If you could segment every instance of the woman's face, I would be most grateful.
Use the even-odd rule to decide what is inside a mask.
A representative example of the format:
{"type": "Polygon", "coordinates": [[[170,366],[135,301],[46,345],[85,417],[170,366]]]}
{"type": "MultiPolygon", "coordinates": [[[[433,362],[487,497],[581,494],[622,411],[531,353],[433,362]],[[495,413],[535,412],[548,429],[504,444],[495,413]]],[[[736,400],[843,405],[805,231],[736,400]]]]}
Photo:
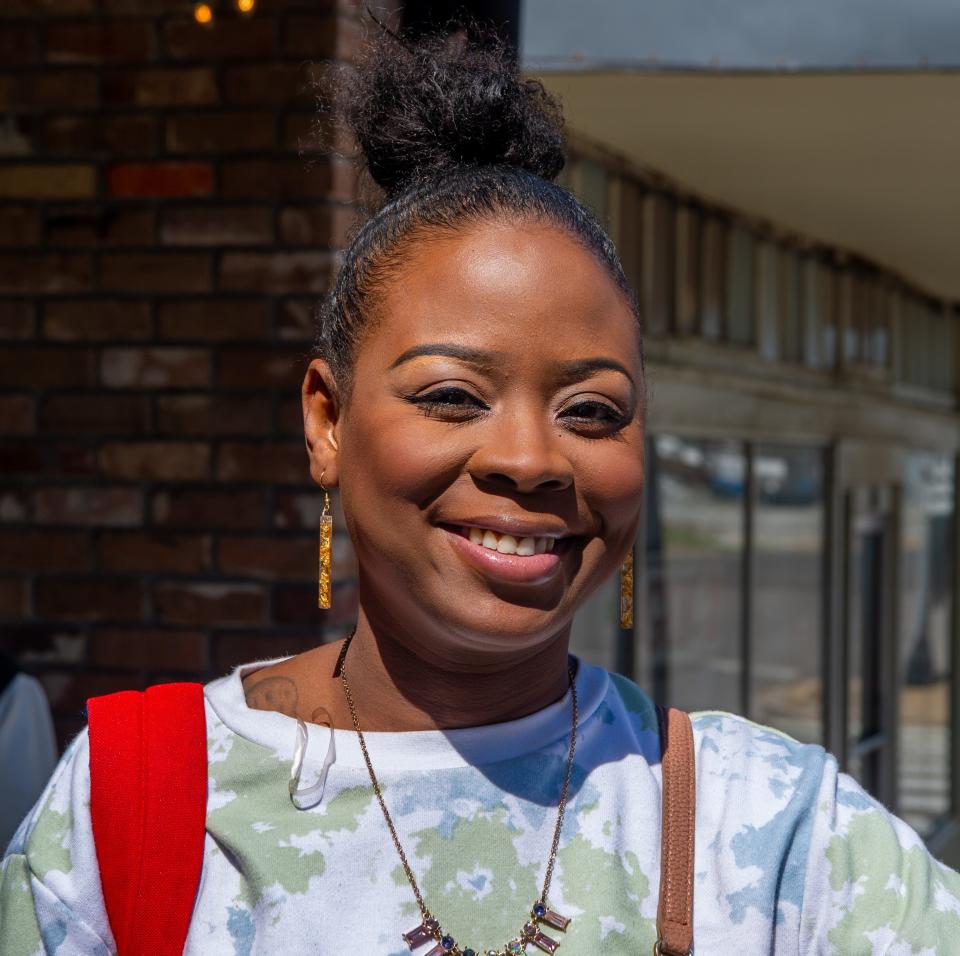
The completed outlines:
{"type": "Polygon", "coordinates": [[[527,658],[566,633],[576,608],[620,563],[637,533],[643,477],[643,378],[637,324],[625,299],[596,257],[558,228],[537,223],[481,223],[418,244],[385,290],[375,322],[359,344],[350,399],[330,428],[331,441],[312,444],[314,475],[334,473],[359,562],[363,611],[372,624],[435,665],[454,670],[498,667],[527,658]]]}

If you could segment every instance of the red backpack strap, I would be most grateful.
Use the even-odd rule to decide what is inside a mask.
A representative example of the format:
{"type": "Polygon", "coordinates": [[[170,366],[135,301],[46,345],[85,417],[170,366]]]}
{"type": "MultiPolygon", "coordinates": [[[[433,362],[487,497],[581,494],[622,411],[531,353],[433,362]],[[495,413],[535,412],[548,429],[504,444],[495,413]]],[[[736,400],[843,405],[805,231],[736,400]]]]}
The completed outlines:
{"type": "Polygon", "coordinates": [[[203,690],[199,683],[179,683],[154,686],[143,692],[125,691],[88,700],[92,824],[103,893],[110,923],[120,956],[181,956],[190,923],[203,862],[207,793],[207,749],[203,690]]]}

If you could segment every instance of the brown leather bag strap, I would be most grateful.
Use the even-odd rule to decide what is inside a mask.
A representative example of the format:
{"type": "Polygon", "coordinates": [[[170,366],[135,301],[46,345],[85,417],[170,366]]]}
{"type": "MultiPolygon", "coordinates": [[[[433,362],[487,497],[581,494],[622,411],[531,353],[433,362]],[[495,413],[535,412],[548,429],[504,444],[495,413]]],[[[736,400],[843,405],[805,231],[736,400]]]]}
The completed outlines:
{"type": "Polygon", "coordinates": [[[657,923],[657,941],[654,947],[654,956],[689,956],[693,950],[693,890],[696,788],[694,744],[691,722],[687,714],[677,709],[656,707],[661,739],[662,787],[661,878],[657,923]]]}

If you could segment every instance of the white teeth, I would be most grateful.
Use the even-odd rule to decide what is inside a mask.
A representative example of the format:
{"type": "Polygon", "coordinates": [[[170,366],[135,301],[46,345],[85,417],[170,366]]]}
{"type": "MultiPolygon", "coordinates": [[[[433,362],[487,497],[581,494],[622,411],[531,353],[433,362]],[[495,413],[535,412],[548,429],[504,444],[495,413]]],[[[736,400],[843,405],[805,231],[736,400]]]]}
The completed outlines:
{"type": "Polygon", "coordinates": [[[492,531],[472,526],[462,526],[462,532],[472,543],[503,554],[515,554],[521,556],[531,556],[544,553],[553,550],[555,542],[554,538],[528,536],[520,538],[509,534],[499,534],[492,531]]]}
{"type": "Polygon", "coordinates": [[[522,556],[533,556],[536,552],[536,543],[534,538],[530,537],[524,537],[518,542],[516,549],[516,554],[522,556]]]}

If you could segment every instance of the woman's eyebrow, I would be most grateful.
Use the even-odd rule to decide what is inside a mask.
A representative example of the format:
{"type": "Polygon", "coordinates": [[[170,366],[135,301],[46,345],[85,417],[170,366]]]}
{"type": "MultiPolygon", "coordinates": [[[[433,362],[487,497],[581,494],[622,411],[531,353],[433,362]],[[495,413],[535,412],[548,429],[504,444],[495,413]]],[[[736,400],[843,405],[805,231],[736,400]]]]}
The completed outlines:
{"type": "Polygon", "coordinates": [[[627,367],[617,360],[606,357],[594,357],[557,363],[559,377],[565,382],[573,382],[581,380],[599,371],[610,370],[620,372],[633,383],[633,377],[627,367]]]}
{"type": "Polygon", "coordinates": [[[393,361],[389,368],[391,370],[406,362],[418,357],[429,355],[434,355],[454,358],[484,370],[488,370],[496,366],[503,357],[503,353],[485,350],[449,343],[427,343],[415,346],[405,351],[393,361]]]}

